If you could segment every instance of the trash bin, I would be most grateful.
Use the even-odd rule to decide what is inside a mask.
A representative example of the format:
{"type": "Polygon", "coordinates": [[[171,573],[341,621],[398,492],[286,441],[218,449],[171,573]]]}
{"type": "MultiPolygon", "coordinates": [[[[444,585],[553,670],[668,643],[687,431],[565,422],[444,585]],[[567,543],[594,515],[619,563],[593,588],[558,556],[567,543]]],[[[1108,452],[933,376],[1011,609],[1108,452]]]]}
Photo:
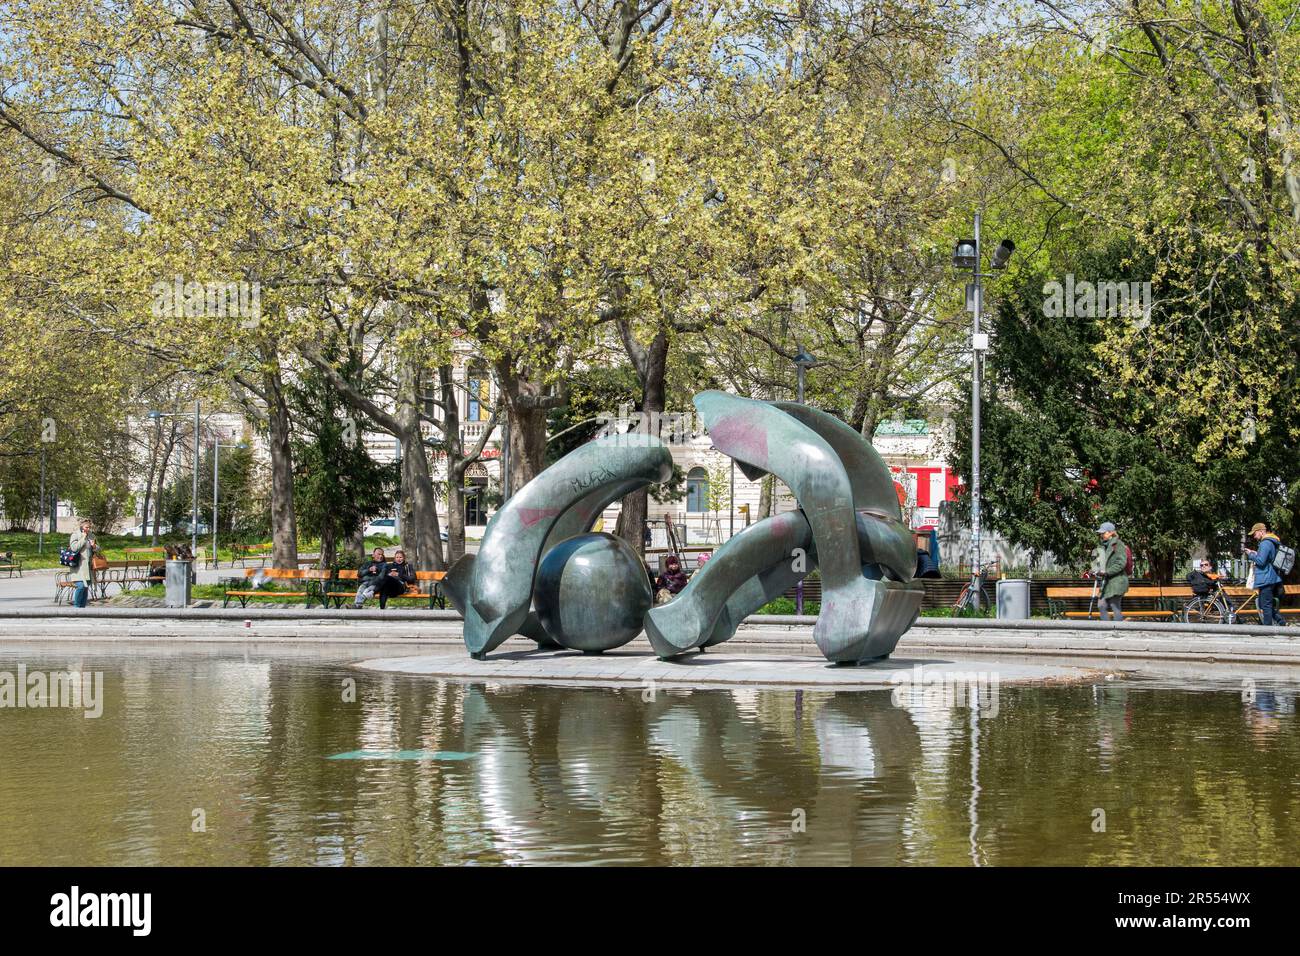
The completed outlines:
{"type": "Polygon", "coordinates": [[[192,562],[183,560],[166,560],[164,584],[165,588],[165,607],[188,607],[191,597],[191,568],[192,562]]]}
{"type": "Polygon", "coordinates": [[[996,615],[998,619],[1020,620],[1029,618],[1031,606],[1030,595],[1030,582],[1025,579],[1003,579],[998,581],[996,588],[996,615]]]}

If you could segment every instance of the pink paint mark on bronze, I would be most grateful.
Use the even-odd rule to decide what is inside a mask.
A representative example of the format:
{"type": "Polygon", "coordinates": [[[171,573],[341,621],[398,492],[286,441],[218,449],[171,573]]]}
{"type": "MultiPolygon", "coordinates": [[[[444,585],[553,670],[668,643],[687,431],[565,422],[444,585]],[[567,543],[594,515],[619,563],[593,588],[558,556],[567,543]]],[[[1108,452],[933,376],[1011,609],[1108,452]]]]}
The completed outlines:
{"type": "Polygon", "coordinates": [[[767,431],[761,424],[733,415],[728,415],[719,419],[708,431],[716,447],[730,456],[759,466],[766,467],[768,459],[767,431]]]}
{"type": "Polygon", "coordinates": [[[519,520],[523,527],[527,528],[531,527],[543,519],[556,516],[560,513],[561,509],[555,508],[520,508],[518,511],[519,520]]]}

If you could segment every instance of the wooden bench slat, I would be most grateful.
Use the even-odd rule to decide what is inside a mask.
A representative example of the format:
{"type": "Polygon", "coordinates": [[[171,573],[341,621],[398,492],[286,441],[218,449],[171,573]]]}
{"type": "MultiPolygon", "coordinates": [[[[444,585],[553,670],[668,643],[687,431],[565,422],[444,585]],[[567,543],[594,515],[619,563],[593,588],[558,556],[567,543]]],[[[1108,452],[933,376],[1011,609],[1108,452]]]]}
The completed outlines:
{"type": "Polygon", "coordinates": [[[268,590],[255,590],[253,591],[229,591],[225,592],[227,596],[255,596],[278,597],[303,597],[307,596],[309,592],[304,591],[300,592],[294,591],[268,590]]]}
{"type": "MultiPolygon", "coordinates": [[[[1125,609],[1125,618],[1169,618],[1174,617],[1174,611],[1133,611],[1125,609]]],[[[1066,611],[1065,618],[1099,618],[1102,616],[1096,611],[1066,611]]]]}

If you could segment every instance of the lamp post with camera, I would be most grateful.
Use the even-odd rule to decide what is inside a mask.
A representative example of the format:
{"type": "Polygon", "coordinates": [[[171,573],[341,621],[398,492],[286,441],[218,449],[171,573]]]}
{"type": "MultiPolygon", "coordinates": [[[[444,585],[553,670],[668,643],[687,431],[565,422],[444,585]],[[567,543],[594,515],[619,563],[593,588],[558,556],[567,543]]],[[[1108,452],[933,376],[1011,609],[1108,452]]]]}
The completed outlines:
{"type": "MultiPolygon", "coordinates": [[[[958,269],[970,269],[974,281],[966,285],[966,308],[973,313],[971,348],[972,352],[971,431],[972,448],[971,467],[971,552],[972,578],[962,602],[980,612],[983,580],[981,557],[981,511],[980,438],[981,416],[981,377],[983,354],[988,348],[988,335],[981,330],[982,306],[982,279],[993,277],[992,273],[982,273],[981,226],[981,213],[977,212],[974,219],[974,238],[959,240],[954,250],[953,263],[958,269]]],[[[1003,238],[990,257],[990,267],[993,272],[1004,270],[1015,248],[1015,242],[1003,238]]]]}

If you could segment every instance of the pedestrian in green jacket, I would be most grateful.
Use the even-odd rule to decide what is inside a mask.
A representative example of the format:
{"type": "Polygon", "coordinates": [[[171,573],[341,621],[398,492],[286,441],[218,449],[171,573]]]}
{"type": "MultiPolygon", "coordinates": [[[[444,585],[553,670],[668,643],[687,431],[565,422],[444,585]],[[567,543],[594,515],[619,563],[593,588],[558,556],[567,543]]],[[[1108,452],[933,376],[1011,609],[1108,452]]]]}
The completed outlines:
{"type": "Polygon", "coordinates": [[[1108,620],[1108,613],[1114,621],[1123,621],[1122,598],[1129,588],[1129,579],[1126,573],[1127,561],[1127,548],[1118,535],[1115,525],[1106,521],[1097,529],[1102,541],[1094,555],[1092,572],[1101,578],[1099,616],[1102,621],[1108,620]]]}

